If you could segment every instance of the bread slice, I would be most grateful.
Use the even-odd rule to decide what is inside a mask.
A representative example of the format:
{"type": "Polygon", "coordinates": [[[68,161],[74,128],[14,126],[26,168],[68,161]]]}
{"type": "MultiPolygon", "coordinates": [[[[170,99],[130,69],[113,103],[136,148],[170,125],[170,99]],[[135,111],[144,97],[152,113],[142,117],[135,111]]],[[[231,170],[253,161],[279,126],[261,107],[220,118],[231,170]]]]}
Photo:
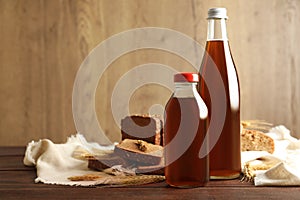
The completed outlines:
{"type": "Polygon", "coordinates": [[[138,174],[155,175],[164,175],[164,171],[165,169],[163,165],[161,163],[160,165],[146,166],[138,166],[136,170],[137,175],[138,174]]]}
{"type": "Polygon", "coordinates": [[[251,130],[243,129],[242,133],[241,134],[241,150],[244,151],[266,151],[272,154],[274,152],[275,148],[274,141],[273,139],[262,132],[255,130],[251,130]]]}
{"type": "Polygon", "coordinates": [[[145,165],[157,165],[161,163],[163,155],[163,147],[159,145],[156,145],[139,140],[126,139],[122,141],[122,142],[115,146],[115,151],[114,149],[115,154],[126,160],[128,160],[133,161],[137,163],[142,163],[145,165]]]}
{"type": "Polygon", "coordinates": [[[130,165],[125,161],[125,160],[118,156],[113,153],[110,153],[110,154],[98,156],[96,155],[92,157],[88,158],[88,168],[96,170],[101,171],[105,169],[109,168],[116,165],[121,165],[125,167],[130,165]]]}
{"type": "Polygon", "coordinates": [[[158,145],[163,145],[163,124],[162,120],[160,116],[152,115],[130,115],[132,116],[128,116],[121,120],[121,128],[122,140],[127,139],[138,139],[146,141],[146,142],[158,145]]]}

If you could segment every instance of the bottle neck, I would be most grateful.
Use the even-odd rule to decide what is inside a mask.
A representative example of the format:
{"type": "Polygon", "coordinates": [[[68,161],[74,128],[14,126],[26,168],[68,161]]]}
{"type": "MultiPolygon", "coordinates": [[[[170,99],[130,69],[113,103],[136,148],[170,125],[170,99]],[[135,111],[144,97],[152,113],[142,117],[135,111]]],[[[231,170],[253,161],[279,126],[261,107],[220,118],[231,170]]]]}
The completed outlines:
{"type": "Polygon", "coordinates": [[[223,18],[219,19],[215,18],[217,19],[212,18],[214,19],[208,19],[208,26],[207,41],[216,40],[221,40],[226,41],[228,40],[226,28],[226,20],[223,18]]]}
{"type": "Polygon", "coordinates": [[[197,94],[197,83],[195,82],[175,82],[175,88],[174,97],[180,98],[195,97],[195,94],[197,94]]]}

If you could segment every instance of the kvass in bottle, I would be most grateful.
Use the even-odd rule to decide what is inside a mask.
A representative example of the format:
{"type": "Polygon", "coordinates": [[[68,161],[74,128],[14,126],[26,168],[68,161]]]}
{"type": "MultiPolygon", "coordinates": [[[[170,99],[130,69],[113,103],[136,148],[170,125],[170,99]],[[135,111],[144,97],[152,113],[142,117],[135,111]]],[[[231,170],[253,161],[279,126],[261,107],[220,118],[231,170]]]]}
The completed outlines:
{"type": "Polygon", "coordinates": [[[197,73],[180,73],[174,75],[175,90],[166,106],[165,113],[165,160],[166,165],[165,170],[166,181],[170,186],[183,188],[203,186],[209,179],[208,166],[208,160],[207,153],[200,157],[199,152],[204,140],[206,132],[206,126],[208,113],[207,112],[207,108],[197,91],[197,84],[199,80],[199,77],[197,73]]]}
{"type": "Polygon", "coordinates": [[[208,29],[206,47],[206,52],[203,58],[200,71],[200,82],[198,90],[208,108],[209,134],[210,145],[209,149],[211,150],[209,154],[210,178],[213,179],[233,179],[239,177],[241,170],[240,135],[240,93],[238,76],[229,45],[226,29],[227,12],[225,8],[211,8],[208,12],[208,29]],[[224,127],[218,130],[217,126],[224,127]],[[214,140],[218,141],[214,145],[214,140]]]}

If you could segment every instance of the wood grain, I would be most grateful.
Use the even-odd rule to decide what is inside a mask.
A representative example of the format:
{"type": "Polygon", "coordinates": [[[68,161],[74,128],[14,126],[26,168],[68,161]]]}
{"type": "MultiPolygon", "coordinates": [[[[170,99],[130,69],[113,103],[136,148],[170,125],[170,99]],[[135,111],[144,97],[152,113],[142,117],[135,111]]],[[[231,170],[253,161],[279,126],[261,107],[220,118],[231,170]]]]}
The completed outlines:
{"type": "Polygon", "coordinates": [[[7,152],[0,155],[0,198],[3,199],[61,199],[85,199],[99,199],[99,197],[106,199],[160,199],[197,199],[201,198],[210,199],[299,199],[299,187],[256,187],[248,182],[242,182],[238,179],[232,180],[216,180],[208,182],[207,186],[187,189],[179,189],[168,187],[166,183],[164,182],[153,184],[132,186],[113,188],[67,186],[36,183],[33,181],[36,177],[36,171],[34,167],[27,167],[23,165],[22,161],[24,154],[24,148],[15,147],[17,148],[0,147],[0,152],[7,152]],[[11,156],[13,155],[20,155],[18,156],[11,156]]]}
{"type": "MultiPolygon", "coordinates": [[[[0,145],[24,145],[31,140],[37,140],[41,138],[48,138],[56,142],[64,142],[69,135],[76,133],[72,112],[72,90],[77,71],[89,52],[99,44],[115,34],[135,28],[146,27],[159,27],[172,29],[183,33],[193,38],[204,46],[206,39],[206,17],[208,8],[218,6],[227,7],[229,16],[228,25],[228,34],[233,55],[240,77],[242,97],[242,119],[263,119],[276,124],[283,124],[292,130],[293,135],[300,137],[300,118],[298,114],[300,103],[300,71],[298,66],[300,62],[300,56],[297,52],[300,41],[299,37],[300,31],[299,21],[300,1],[294,0],[272,0],[258,1],[192,0],[188,1],[174,0],[153,1],[149,0],[92,0],[88,1],[82,0],[69,1],[65,0],[0,0],[0,111],[1,115],[0,126],[0,145]]],[[[192,69],[188,62],[173,54],[156,50],[140,50],[122,56],[112,63],[100,80],[96,93],[96,109],[98,118],[109,139],[117,142],[120,138],[118,127],[118,122],[114,122],[111,112],[110,99],[114,87],[119,78],[125,73],[139,65],[152,62],[164,64],[180,70],[192,69]]],[[[165,88],[155,85],[146,85],[135,92],[129,102],[130,112],[135,113],[147,113],[153,104],[165,104],[171,92],[165,88]]]]}

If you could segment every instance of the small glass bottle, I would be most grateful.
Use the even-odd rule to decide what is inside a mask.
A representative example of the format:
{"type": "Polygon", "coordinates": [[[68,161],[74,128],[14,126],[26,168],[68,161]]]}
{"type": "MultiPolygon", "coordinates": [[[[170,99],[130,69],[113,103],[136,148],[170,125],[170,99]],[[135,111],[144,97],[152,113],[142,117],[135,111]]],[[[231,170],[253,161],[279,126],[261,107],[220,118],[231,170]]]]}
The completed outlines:
{"type": "Polygon", "coordinates": [[[207,152],[203,157],[199,156],[199,152],[204,140],[206,132],[206,126],[208,113],[207,108],[197,91],[197,84],[199,80],[198,74],[194,73],[180,73],[174,75],[175,91],[166,105],[165,114],[165,149],[165,163],[166,165],[165,170],[166,182],[171,186],[185,188],[202,186],[209,180],[208,163],[208,159],[207,152]]]}
{"type": "Polygon", "coordinates": [[[241,170],[240,133],[240,95],[239,82],[237,73],[230,49],[226,29],[226,25],[227,13],[226,8],[211,8],[208,12],[208,28],[206,48],[206,52],[203,57],[202,64],[200,71],[200,81],[198,90],[208,108],[209,115],[208,119],[209,123],[208,131],[210,143],[209,164],[210,162],[210,179],[231,179],[239,177],[241,170]]]}

